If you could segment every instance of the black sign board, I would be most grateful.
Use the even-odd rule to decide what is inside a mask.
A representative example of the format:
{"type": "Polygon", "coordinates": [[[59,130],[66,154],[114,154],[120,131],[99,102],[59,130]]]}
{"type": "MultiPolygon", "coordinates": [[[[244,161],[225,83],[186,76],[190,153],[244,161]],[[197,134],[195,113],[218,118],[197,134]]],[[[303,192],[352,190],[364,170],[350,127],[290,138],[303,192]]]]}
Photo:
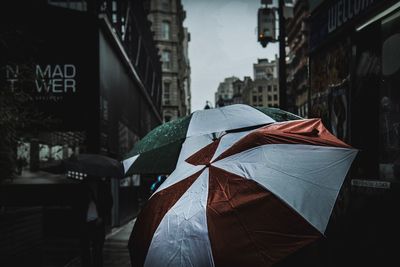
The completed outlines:
{"type": "Polygon", "coordinates": [[[98,118],[99,108],[98,75],[98,33],[95,19],[85,12],[76,11],[53,7],[43,8],[20,13],[1,18],[0,32],[4,38],[7,49],[2,51],[1,69],[0,78],[5,80],[5,87],[1,90],[10,90],[14,92],[21,90],[30,95],[34,105],[46,116],[50,116],[56,123],[51,130],[66,130],[70,131],[85,130],[98,118]]]}
{"type": "Polygon", "coordinates": [[[322,43],[329,35],[346,26],[368,13],[372,8],[381,2],[385,2],[386,1],[370,0],[328,0],[321,4],[321,6],[317,9],[313,13],[310,19],[310,50],[312,51],[322,43]]]}

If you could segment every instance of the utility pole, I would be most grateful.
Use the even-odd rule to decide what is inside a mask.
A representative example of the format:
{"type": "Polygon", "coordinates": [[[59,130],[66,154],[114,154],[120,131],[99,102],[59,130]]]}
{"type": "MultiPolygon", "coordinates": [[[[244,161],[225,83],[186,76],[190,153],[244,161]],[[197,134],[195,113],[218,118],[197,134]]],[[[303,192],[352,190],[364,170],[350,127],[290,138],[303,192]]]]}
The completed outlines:
{"type": "Polygon", "coordinates": [[[280,109],[287,110],[286,79],[286,26],[284,14],[284,10],[285,0],[279,0],[278,6],[279,32],[278,42],[279,40],[279,97],[280,109]]]}
{"type": "Polygon", "coordinates": [[[266,47],[268,43],[273,42],[279,42],[279,98],[280,108],[286,110],[287,108],[287,95],[286,72],[286,20],[284,14],[285,0],[278,0],[278,8],[274,7],[269,7],[269,5],[273,5],[274,1],[270,0],[261,0],[261,4],[265,6],[258,10],[258,40],[262,46],[262,47],[266,47]],[[276,10],[278,14],[278,19],[279,35],[277,39],[275,34],[276,22],[276,18],[275,14],[276,10]]]}

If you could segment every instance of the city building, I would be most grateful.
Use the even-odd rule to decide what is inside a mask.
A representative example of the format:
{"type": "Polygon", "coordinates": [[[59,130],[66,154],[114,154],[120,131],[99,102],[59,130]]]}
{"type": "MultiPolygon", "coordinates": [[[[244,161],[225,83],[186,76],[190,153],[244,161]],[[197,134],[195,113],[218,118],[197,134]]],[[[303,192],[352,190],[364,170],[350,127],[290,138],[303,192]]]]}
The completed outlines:
{"type": "Polygon", "coordinates": [[[191,112],[191,70],[189,56],[189,50],[190,34],[187,28],[184,28],[183,52],[183,61],[184,65],[182,73],[182,77],[184,89],[184,94],[181,95],[183,104],[184,114],[190,114],[191,112]]]}
{"type": "Polygon", "coordinates": [[[246,76],[241,80],[235,76],[229,77],[219,84],[217,91],[215,95],[216,106],[222,106],[234,104],[246,104],[261,107],[279,107],[279,90],[278,67],[278,61],[276,56],[275,60],[270,61],[267,59],[258,59],[257,63],[253,63],[253,69],[254,81],[250,76],[246,76]]]}
{"type": "Polygon", "coordinates": [[[254,106],[265,107],[279,107],[279,90],[278,67],[278,61],[276,57],[275,60],[270,61],[267,59],[258,59],[258,62],[253,64],[253,69],[254,81],[249,77],[244,77],[242,84],[242,95],[243,103],[254,106]]]}
{"type": "Polygon", "coordinates": [[[287,64],[287,85],[289,93],[287,97],[292,99],[295,108],[294,112],[300,116],[306,118],[308,114],[309,83],[308,66],[308,50],[309,28],[308,24],[309,12],[308,0],[298,0],[294,2],[293,13],[293,17],[287,21],[287,43],[288,47],[287,64]]]}
{"type": "Polygon", "coordinates": [[[253,79],[256,80],[270,80],[274,78],[278,78],[278,72],[279,68],[278,64],[279,64],[277,55],[275,55],[275,59],[271,61],[265,58],[266,59],[258,59],[257,63],[253,63],[253,79]]]}
{"type": "MultiPolygon", "coordinates": [[[[395,241],[400,234],[399,221],[393,212],[398,202],[400,171],[400,137],[399,133],[400,117],[400,95],[398,89],[400,85],[400,56],[399,52],[400,42],[400,1],[385,0],[379,1],[364,1],[360,0],[348,1],[334,0],[320,1],[309,1],[311,14],[309,22],[310,30],[309,48],[310,82],[310,117],[319,117],[330,131],[339,138],[359,150],[357,158],[349,174],[347,191],[349,196],[342,195],[339,199],[348,199],[346,206],[344,201],[339,201],[338,207],[346,216],[349,236],[342,242],[344,250],[353,250],[346,259],[334,256],[329,259],[333,263],[342,261],[342,265],[370,265],[379,262],[379,265],[388,265],[397,260],[397,252],[390,244],[395,241]]],[[[340,255],[331,251],[326,255],[340,255]]]]}
{"type": "MultiPolygon", "coordinates": [[[[0,266],[17,266],[36,265],[34,259],[40,259],[45,248],[52,249],[47,240],[58,240],[62,243],[67,239],[78,239],[79,232],[75,231],[77,223],[74,209],[81,199],[79,182],[64,177],[52,175],[48,171],[58,166],[65,159],[80,153],[102,154],[119,160],[131,149],[135,143],[152,129],[162,123],[161,104],[161,63],[142,1],[119,0],[115,1],[70,1],[52,0],[36,2],[12,0],[1,2],[0,15],[0,51],[1,89],[17,94],[22,92],[30,96],[25,109],[33,107],[44,123],[39,127],[18,129],[19,144],[14,153],[26,163],[21,172],[11,183],[1,183],[11,177],[0,177],[0,190],[1,221],[0,234],[2,238],[0,260],[0,266]],[[32,253],[38,257],[20,257],[32,253]]],[[[113,210],[106,219],[107,229],[124,223],[136,216],[139,208],[138,186],[132,184],[139,177],[128,177],[122,180],[108,179],[107,184],[113,196],[113,210]]],[[[71,251],[59,251],[59,254],[70,255],[71,251]]]]}
{"type": "Polygon", "coordinates": [[[396,132],[400,121],[397,115],[400,108],[400,96],[397,89],[400,75],[400,65],[392,62],[398,62],[397,43],[400,8],[398,1],[355,1],[347,6],[344,12],[340,1],[328,1],[313,7],[310,19],[310,60],[311,106],[310,115],[321,117],[332,132],[339,138],[362,150],[360,153],[359,178],[364,178],[389,180],[399,176],[394,170],[398,160],[400,137],[396,132]],[[369,118],[369,123],[365,124],[362,118],[369,118]]]}
{"type": "Polygon", "coordinates": [[[255,80],[251,81],[245,86],[243,99],[245,103],[253,106],[264,107],[279,107],[279,98],[278,83],[277,81],[269,83],[264,80],[255,80]]]}
{"type": "Polygon", "coordinates": [[[234,88],[233,83],[238,80],[240,79],[232,75],[232,77],[225,78],[223,82],[220,83],[215,94],[215,106],[218,107],[229,105],[233,104],[234,88]]]}
{"type": "Polygon", "coordinates": [[[190,64],[188,54],[188,44],[190,40],[190,34],[187,29],[182,25],[186,17],[186,13],[182,5],[180,0],[145,0],[145,7],[148,12],[148,18],[152,24],[151,28],[155,35],[155,40],[161,57],[162,65],[162,116],[164,121],[169,121],[176,118],[190,114],[190,99],[191,95],[190,90],[190,64]]]}

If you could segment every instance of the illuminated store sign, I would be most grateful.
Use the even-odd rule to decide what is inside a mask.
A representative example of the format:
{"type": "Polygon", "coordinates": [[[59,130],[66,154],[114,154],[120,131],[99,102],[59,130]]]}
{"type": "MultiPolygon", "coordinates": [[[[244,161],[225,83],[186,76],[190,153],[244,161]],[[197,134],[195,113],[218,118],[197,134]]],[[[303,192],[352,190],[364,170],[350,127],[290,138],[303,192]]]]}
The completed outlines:
{"type": "Polygon", "coordinates": [[[332,32],[351,19],[361,13],[369,7],[375,0],[338,0],[331,5],[328,10],[328,33],[332,32]]]}
{"type": "MultiPolygon", "coordinates": [[[[34,92],[42,95],[50,94],[55,95],[77,93],[77,88],[76,75],[77,71],[76,66],[72,64],[60,64],[56,65],[35,65],[34,92]]],[[[12,66],[7,64],[6,69],[6,78],[10,89],[13,91],[18,88],[18,82],[20,81],[21,77],[20,69],[18,65],[12,66]]]]}

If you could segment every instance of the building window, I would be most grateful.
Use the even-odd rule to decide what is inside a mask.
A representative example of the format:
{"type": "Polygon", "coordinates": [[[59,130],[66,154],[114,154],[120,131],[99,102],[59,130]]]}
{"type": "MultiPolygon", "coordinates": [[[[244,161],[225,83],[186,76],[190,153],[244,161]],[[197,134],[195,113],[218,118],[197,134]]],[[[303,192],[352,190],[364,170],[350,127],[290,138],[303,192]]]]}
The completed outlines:
{"type": "Polygon", "coordinates": [[[164,21],[162,22],[161,33],[161,38],[164,40],[170,40],[170,22],[166,21],[164,21]]]}
{"type": "Polygon", "coordinates": [[[262,93],[263,89],[263,87],[261,86],[258,87],[258,92],[261,93],[262,93]]]}
{"type": "Polygon", "coordinates": [[[270,95],[268,95],[268,101],[272,101],[272,96],[270,95]]]}
{"type": "Polygon", "coordinates": [[[170,2],[172,0],[162,0],[161,2],[161,6],[162,10],[167,11],[169,11],[171,9],[170,2]]]}
{"type": "Polygon", "coordinates": [[[67,0],[47,0],[47,3],[50,5],[56,6],[69,9],[81,11],[87,11],[87,4],[85,0],[65,1],[67,0]]]}
{"type": "Polygon", "coordinates": [[[257,96],[255,95],[254,94],[252,98],[253,100],[253,104],[257,102],[257,96]]]}
{"type": "Polygon", "coordinates": [[[269,84],[267,88],[269,89],[267,89],[269,93],[270,92],[272,91],[272,89],[271,84],[270,86],[269,84]]]}
{"type": "Polygon", "coordinates": [[[112,1],[112,21],[114,24],[117,23],[117,3],[116,1],[112,1]]]}
{"type": "Polygon", "coordinates": [[[263,79],[265,76],[264,71],[262,70],[256,70],[256,75],[255,79],[263,79]]]}
{"type": "Polygon", "coordinates": [[[155,91],[154,93],[155,87],[155,82],[156,74],[153,70],[152,81],[151,91],[151,95],[153,98],[155,91]]]}
{"type": "Polygon", "coordinates": [[[275,85],[273,87],[275,92],[276,90],[277,92],[277,85],[275,85]]]}
{"type": "Polygon", "coordinates": [[[171,116],[170,115],[166,115],[164,118],[165,123],[166,122],[169,122],[171,120],[171,116]]]}
{"type": "Polygon", "coordinates": [[[169,105],[170,103],[170,84],[169,82],[165,82],[164,85],[164,95],[163,93],[164,104],[169,105]]]}
{"type": "MultiPolygon", "coordinates": [[[[379,151],[378,155],[379,163],[379,177],[384,180],[389,179],[396,179],[398,182],[400,178],[400,119],[399,115],[400,103],[399,85],[400,83],[400,56],[399,52],[400,38],[400,10],[382,20],[380,28],[382,41],[374,47],[375,42],[368,47],[374,52],[377,47],[381,48],[379,55],[375,62],[382,62],[381,76],[377,79],[375,73],[368,73],[368,77],[359,77],[370,85],[361,88],[368,88],[372,92],[377,89],[379,93],[379,101],[367,102],[368,103],[379,103],[379,118],[380,123],[378,128],[379,138],[371,142],[368,147],[368,151],[374,144],[379,143],[379,151]],[[370,81],[377,80],[377,85],[375,90],[370,81]]],[[[346,137],[346,128],[345,124],[348,119],[342,119],[342,114],[348,113],[345,108],[341,108],[336,114],[338,123],[336,127],[339,138],[346,137]]],[[[345,97],[341,96],[342,100],[345,97]]],[[[378,137],[372,134],[373,137],[378,137]]]]}
{"type": "Polygon", "coordinates": [[[275,101],[279,100],[278,99],[278,98],[277,94],[273,94],[275,95],[273,96],[275,101]]]}
{"type": "Polygon", "coordinates": [[[171,69],[171,52],[167,50],[164,50],[162,53],[162,59],[163,65],[163,69],[171,69]]]}
{"type": "Polygon", "coordinates": [[[261,95],[259,95],[258,98],[258,100],[260,103],[261,104],[263,100],[263,96],[261,95]]]}
{"type": "Polygon", "coordinates": [[[109,116],[107,115],[109,115],[108,110],[108,103],[107,99],[103,98],[101,98],[101,104],[102,114],[102,118],[104,121],[108,121],[109,116]]]}

